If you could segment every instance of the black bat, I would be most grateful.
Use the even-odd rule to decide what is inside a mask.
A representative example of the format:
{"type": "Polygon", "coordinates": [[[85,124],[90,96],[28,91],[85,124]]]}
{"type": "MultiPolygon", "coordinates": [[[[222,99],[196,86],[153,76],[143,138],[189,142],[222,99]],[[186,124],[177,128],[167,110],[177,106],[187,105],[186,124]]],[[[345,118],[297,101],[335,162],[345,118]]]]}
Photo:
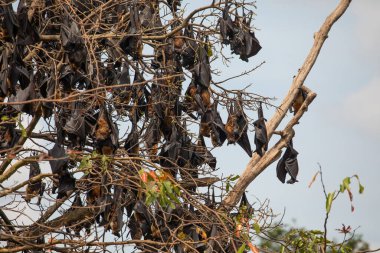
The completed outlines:
{"type": "Polygon", "coordinates": [[[125,142],[124,147],[127,152],[130,156],[138,156],[139,154],[139,137],[140,137],[137,124],[137,119],[136,112],[135,112],[132,117],[132,127],[131,131],[128,136],[125,142]]]}
{"type": "Polygon", "coordinates": [[[123,215],[124,207],[123,207],[125,200],[125,196],[123,192],[123,188],[121,186],[117,185],[114,189],[114,194],[113,201],[111,209],[111,216],[109,219],[110,223],[109,225],[114,235],[120,237],[120,231],[122,230],[123,224],[123,215]]]}
{"type": "Polygon", "coordinates": [[[6,30],[6,34],[5,38],[12,42],[16,39],[17,32],[19,25],[17,17],[12,7],[12,3],[10,3],[0,7],[4,13],[4,20],[2,25],[4,30],[6,30]]]}
{"type": "Polygon", "coordinates": [[[65,168],[68,164],[68,159],[65,150],[61,145],[57,144],[56,143],[52,149],[48,151],[49,156],[53,157],[49,161],[51,168],[53,174],[60,174],[60,171],[65,168]]]}
{"type": "Polygon", "coordinates": [[[73,19],[70,25],[69,17],[65,17],[63,21],[63,25],[61,27],[61,31],[60,33],[62,45],[68,57],[68,59],[72,66],[74,70],[79,69],[86,71],[87,56],[87,52],[84,41],[78,26],[73,19]]]}
{"type": "MultiPolygon", "coordinates": [[[[26,188],[26,195],[23,197],[28,204],[32,198],[38,196],[36,195],[40,195],[37,204],[39,205],[43,194],[45,189],[45,184],[44,182],[43,184],[41,180],[36,181],[38,182],[28,182],[28,184],[26,188]]],[[[40,175],[41,171],[38,163],[36,162],[31,162],[30,164],[29,179],[30,179],[36,176],[40,175]]]]}
{"type": "Polygon", "coordinates": [[[220,33],[222,38],[222,43],[225,44],[230,44],[230,40],[233,38],[235,29],[234,24],[229,14],[230,5],[227,2],[223,11],[223,15],[219,20],[220,33]]]}
{"type": "Polygon", "coordinates": [[[60,199],[66,196],[68,197],[69,195],[67,194],[71,191],[75,190],[75,179],[70,172],[66,169],[65,169],[60,172],[59,177],[58,189],[57,194],[58,192],[57,199],[60,199]]]}
{"type": "Polygon", "coordinates": [[[153,117],[150,121],[147,128],[146,133],[145,141],[150,157],[150,158],[153,162],[157,162],[158,144],[160,142],[161,138],[161,133],[159,127],[159,120],[157,117],[153,117]]]}
{"type": "MultiPolygon", "coordinates": [[[[206,88],[210,87],[211,77],[211,70],[209,61],[208,57],[208,53],[204,46],[199,45],[197,49],[197,62],[195,66],[194,67],[193,78],[197,86],[200,85],[206,88]]],[[[208,45],[207,38],[205,44],[208,45]]]]}
{"type": "Polygon", "coordinates": [[[286,174],[288,173],[289,174],[291,178],[287,181],[288,184],[292,184],[299,181],[295,178],[297,178],[298,172],[299,170],[297,157],[298,153],[293,147],[293,143],[292,140],[291,140],[287,147],[287,148],[283,156],[279,161],[276,168],[277,174],[278,179],[283,183],[285,183],[286,174]]]}
{"type": "Polygon", "coordinates": [[[49,161],[53,174],[58,174],[55,176],[55,180],[53,188],[53,194],[58,189],[57,199],[63,198],[65,196],[71,191],[75,189],[75,179],[72,175],[67,168],[69,162],[65,152],[64,148],[58,144],[55,144],[53,148],[48,153],[53,159],[49,160],[49,161]]]}
{"type": "Polygon", "coordinates": [[[218,101],[219,100],[215,99],[213,104],[212,111],[212,118],[213,120],[211,126],[211,140],[214,147],[221,147],[227,138],[227,136],[225,130],[225,126],[219,113],[217,110],[218,101]]]}
{"type": "Polygon", "coordinates": [[[250,143],[247,132],[248,130],[248,123],[246,119],[246,116],[243,110],[243,107],[240,94],[238,98],[234,103],[230,105],[229,114],[225,128],[227,136],[228,144],[233,144],[237,142],[251,158],[252,152],[250,143]]]}
{"type": "Polygon", "coordinates": [[[20,7],[22,1],[20,1],[17,16],[18,20],[18,24],[19,26],[17,30],[17,39],[16,44],[25,46],[26,45],[31,45],[36,43],[40,41],[39,33],[38,32],[35,26],[29,21],[28,16],[28,8],[25,6],[20,7]]]}
{"type": "Polygon", "coordinates": [[[135,3],[130,9],[130,22],[127,34],[120,42],[119,44],[121,49],[127,54],[128,54],[132,56],[134,60],[137,60],[141,58],[143,45],[142,46],[141,33],[141,24],[139,16],[139,12],[138,8],[135,3]]]}
{"type": "Polygon", "coordinates": [[[256,146],[256,150],[255,151],[258,155],[263,156],[263,148],[266,152],[267,151],[268,145],[268,139],[266,126],[265,122],[266,120],[263,115],[262,104],[260,103],[258,110],[258,120],[257,120],[253,123],[255,128],[255,137],[254,141],[256,146]]]}
{"type": "MultiPolygon", "coordinates": [[[[69,223],[65,224],[67,232],[70,233],[70,228],[68,227],[71,227],[75,233],[76,236],[80,237],[80,232],[83,228],[85,229],[87,234],[89,234],[90,233],[91,223],[90,221],[86,220],[82,221],[73,223],[69,223]]],[[[79,193],[76,193],[74,200],[68,212],[71,212],[77,209],[79,209],[83,207],[83,204],[79,193]]]]}
{"type": "Polygon", "coordinates": [[[189,38],[185,40],[185,45],[181,53],[182,59],[182,63],[183,67],[189,70],[194,68],[194,65],[196,53],[198,49],[198,45],[197,44],[194,40],[195,38],[193,28],[191,25],[186,27],[185,26],[184,35],[185,36],[189,38]]]}
{"type": "Polygon", "coordinates": [[[199,131],[199,134],[205,137],[210,137],[211,127],[213,120],[213,114],[211,110],[207,110],[202,116],[201,119],[199,131]]]}
{"type": "Polygon", "coordinates": [[[5,154],[1,151],[4,150],[6,150],[14,147],[17,143],[20,137],[21,137],[19,133],[15,131],[16,125],[13,123],[3,123],[1,127],[0,128],[0,156],[2,156],[5,154]]]}
{"type": "Polygon", "coordinates": [[[85,107],[84,103],[80,101],[75,101],[77,102],[73,102],[73,109],[70,116],[67,120],[65,125],[64,125],[63,129],[68,135],[69,140],[71,144],[70,143],[70,147],[75,148],[81,149],[85,144],[86,138],[85,113],[85,107]]]}

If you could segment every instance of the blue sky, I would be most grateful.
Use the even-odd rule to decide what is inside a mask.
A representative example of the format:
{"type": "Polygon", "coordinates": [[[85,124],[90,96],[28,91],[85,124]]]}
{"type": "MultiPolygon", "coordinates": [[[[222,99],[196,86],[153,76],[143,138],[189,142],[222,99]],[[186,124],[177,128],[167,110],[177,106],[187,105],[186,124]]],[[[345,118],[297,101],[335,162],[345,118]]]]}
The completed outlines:
{"type": "MultiPolygon", "coordinates": [[[[380,247],[380,239],[377,232],[380,222],[378,215],[380,187],[378,181],[380,177],[380,160],[378,143],[380,139],[380,102],[378,96],[380,92],[380,52],[377,47],[380,43],[380,1],[372,0],[353,1],[346,13],[333,27],[317,61],[305,84],[318,94],[308,111],[295,128],[296,134],[294,141],[295,148],[299,151],[299,162],[300,166],[299,183],[292,185],[281,184],[276,178],[274,165],[268,168],[248,188],[251,198],[270,199],[272,208],[279,213],[286,207],[285,222],[290,223],[295,219],[298,226],[322,230],[324,218],[325,202],[319,182],[315,183],[310,190],[307,186],[312,177],[318,169],[318,161],[322,166],[327,190],[332,191],[338,188],[341,181],[344,177],[358,174],[365,188],[364,195],[357,194],[357,186],[353,186],[355,212],[351,213],[348,195],[342,195],[333,205],[328,228],[330,234],[338,239],[339,235],[335,231],[343,223],[354,228],[361,226],[358,230],[373,247],[380,247]]],[[[306,0],[257,0],[257,15],[254,24],[257,29],[256,34],[263,48],[257,56],[250,60],[248,64],[238,61],[228,68],[229,73],[240,73],[243,68],[249,69],[265,60],[266,64],[249,76],[240,79],[229,86],[253,83],[252,92],[279,98],[275,103],[279,104],[289,87],[294,76],[302,64],[313,43],[313,36],[328,15],[340,1],[322,0],[318,1],[306,0]]],[[[249,158],[237,147],[229,147],[216,151],[221,171],[226,174],[237,174],[245,168],[249,158]]],[[[270,118],[270,112],[265,117],[270,118]]]]}

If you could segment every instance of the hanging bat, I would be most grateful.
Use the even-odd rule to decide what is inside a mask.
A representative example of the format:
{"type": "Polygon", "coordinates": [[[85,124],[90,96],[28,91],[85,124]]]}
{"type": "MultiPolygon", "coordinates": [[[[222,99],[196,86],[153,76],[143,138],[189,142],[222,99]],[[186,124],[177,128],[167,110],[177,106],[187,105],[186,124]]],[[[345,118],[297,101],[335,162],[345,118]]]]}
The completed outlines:
{"type": "Polygon", "coordinates": [[[182,63],[183,67],[189,70],[193,69],[194,67],[195,58],[198,47],[197,43],[195,42],[195,38],[193,28],[190,24],[189,26],[185,27],[184,32],[184,36],[189,38],[185,40],[185,45],[181,53],[182,59],[182,63]]]}
{"type": "MultiPolygon", "coordinates": [[[[72,175],[67,169],[63,169],[60,173],[59,175],[58,192],[57,190],[58,196],[57,194],[57,199],[60,199],[64,197],[68,197],[70,192],[75,190],[75,179],[72,175]]],[[[52,192],[55,193],[55,191],[52,192]]]]}
{"type": "Polygon", "coordinates": [[[227,2],[223,11],[222,18],[219,19],[220,34],[221,34],[223,44],[230,44],[230,40],[233,38],[234,34],[234,24],[229,14],[230,5],[227,2]]]}
{"type": "Polygon", "coordinates": [[[151,220],[148,208],[142,201],[138,200],[135,205],[133,209],[134,211],[134,215],[132,216],[128,225],[131,231],[131,235],[132,239],[137,239],[138,241],[143,235],[145,239],[150,233],[150,230],[151,220]]]}
{"type": "Polygon", "coordinates": [[[99,114],[94,130],[93,135],[95,139],[95,145],[99,153],[105,155],[112,155],[116,151],[119,146],[118,139],[118,130],[116,124],[112,121],[111,116],[107,109],[103,105],[100,110],[99,114]]]}
{"type": "Polygon", "coordinates": [[[159,143],[161,139],[161,133],[159,127],[159,121],[157,117],[153,117],[150,121],[146,131],[146,136],[145,140],[146,146],[148,150],[149,155],[152,162],[157,162],[158,146],[159,143]]]}
{"type": "Polygon", "coordinates": [[[86,133],[85,120],[84,116],[85,110],[83,102],[79,101],[75,101],[77,102],[73,102],[73,109],[70,116],[67,120],[65,125],[64,125],[63,129],[68,135],[69,140],[71,144],[70,145],[71,148],[78,148],[79,150],[85,145],[86,139],[86,133]]]}
{"type": "Polygon", "coordinates": [[[285,183],[286,174],[288,173],[289,174],[291,178],[287,181],[288,184],[292,184],[299,181],[296,179],[299,170],[297,157],[298,153],[293,147],[293,144],[292,139],[289,143],[287,148],[283,156],[279,161],[276,168],[277,174],[278,179],[283,183],[285,183]]]}
{"type": "Polygon", "coordinates": [[[210,137],[211,127],[213,120],[213,114],[211,110],[207,110],[202,116],[201,119],[199,131],[199,134],[205,137],[210,137]]]}
{"type": "Polygon", "coordinates": [[[137,119],[136,112],[133,114],[132,121],[132,127],[131,131],[126,140],[124,146],[125,149],[130,156],[138,156],[139,154],[139,135],[137,123],[137,119]]]}
{"type": "Polygon", "coordinates": [[[25,5],[20,7],[20,3],[19,6],[17,16],[18,21],[17,38],[17,42],[16,40],[17,45],[32,45],[39,42],[40,40],[39,34],[35,26],[29,21],[28,16],[28,9],[25,5]]]}
{"type": "MultiPolygon", "coordinates": [[[[72,228],[75,233],[76,237],[80,237],[80,232],[83,228],[85,229],[87,234],[90,234],[91,222],[87,220],[81,221],[79,221],[79,224],[77,221],[73,223],[69,223],[65,224],[67,232],[70,233],[70,227],[72,228]]],[[[76,193],[74,200],[71,206],[68,211],[69,212],[71,212],[78,209],[83,207],[83,204],[79,193],[76,193]]]]}
{"type": "MultiPolygon", "coordinates": [[[[32,182],[28,182],[28,184],[26,188],[26,195],[23,197],[27,203],[29,203],[31,199],[37,196],[38,195],[40,195],[37,204],[40,205],[42,195],[43,195],[45,188],[45,183],[42,183],[42,179],[38,181],[33,183],[32,182]]],[[[40,175],[41,171],[38,163],[33,161],[30,165],[29,180],[34,177],[40,175]]]]}
{"type": "Polygon", "coordinates": [[[21,137],[19,133],[15,131],[16,125],[13,123],[3,123],[0,127],[0,156],[2,156],[5,154],[1,151],[3,150],[6,150],[14,147],[17,143],[20,137],[21,137]]]}
{"type": "Polygon", "coordinates": [[[48,151],[49,156],[53,157],[49,161],[51,168],[53,174],[60,174],[61,170],[63,170],[68,164],[68,159],[65,150],[61,145],[57,144],[56,143],[52,149],[48,151]]]}
{"type": "Polygon", "coordinates": [[[227,136],[228,144],[234,144],[237,142],[251,158],[252,152],[250,143],[247,132],[248,130],[248,123],[246,119],[246,116],[243,110],[241,99],[240,95],[237,101],[230,105],[229,114],[225,128],[227,136]]]}
{"type": "Polygon", "coordinates": [[[295,99],[293,102],[292,107],[295,116],[297,112],[298,112],[301,107],[303,103],[306,99],[307,98],[307,94],[305,90],[301,87],[299,90],[295,99]]]}
{"type": "Polygon", "coordinates": [[[18,20],[12,6],[12,3],[9,3],[5,5],[0,7],[2,10],[4,14],[4,18],[3,23],[2,25],[4,30],[6,31],[5,38],[12,42],[16,39],[17,32],[19,25],[18,20]]]}
{"type": "Polygon", "coordinates": [[[67,15],[63,20],[63,24],[61,27],[60,35],[63,49],[64,49],[73,70],[81,69],[84,73],[86,70],[87,56],[87,52],[83,38],[78,26],[74,20],[69,21],[69,17],[67,15]]]}
{"type": "MultiPolygon", "coordinates": [[[[203,46],[199,45],[198,44],[197,53],[197,62],[195,66],[194,67],[193,77],[194,81],[197,86],[202,86],[206,88],[210,87],[211,77],[211,70],[209,62],[207,50],[203,46]]],[[[208,44],[207,40],[208,40],[206,37],[206,42],[204,43],[208,44]]]]}
{"type": "Polygon", "coordinates": [[[266,152],[268,148],[268,139],[266,126],[265,122],[266,120],[263,115],[262,104],[260,103],[258,110],[258,120],[257,120],[253,123],[255,128],[255,137],[254,141],[256,146],[256,150],[255,151],[258,155],[263,156],[263,148],[266,152]]]}
{"type": "Polygon", "coordinates": [[[142,55],[143,46],[141,36],[141,23],[139,17],[139,12],[138,8],[135,3],[130,9],[130,23],[127,34],[120,42],[119,44],[121,49],[127,54],[132,55],[134,61],[135,60],[141,59],[142,55]]]}
{"type": "Polygon", "coordinates": [[[214,147],[221,147],[227,138],[227,136],[225,130],[225,126],[219,113],[217,110],[218,100],[216,99],[213,104],[212,111],[212,118],[213,120],[211,124],[211,140],[214,147]]]}
{"type": "Polygon", "coordinates": [[[125,198],[122,187],[118,185],[117,184],[114,188],[114,195],[111,210],[111,216],[109,219],[110,223],[109,225],[111,229],[113,234],[118,237],[120,237],[120,231],[122,230],[123,224],[123,215],[125,198]]]}

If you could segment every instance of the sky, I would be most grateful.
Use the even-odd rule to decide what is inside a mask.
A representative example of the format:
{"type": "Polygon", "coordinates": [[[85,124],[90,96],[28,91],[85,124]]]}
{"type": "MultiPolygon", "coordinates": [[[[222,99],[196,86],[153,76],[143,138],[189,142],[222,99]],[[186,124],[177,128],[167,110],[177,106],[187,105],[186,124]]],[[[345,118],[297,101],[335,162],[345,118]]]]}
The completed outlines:
{"type": "MultiPolygon", "coordinates": [[[[341,238],[335,230],[345,224],[357,229],[357,233],[363,234],[365,240],[369,242],[372,248],[380,248],[380,238],[377,233],[380,222],[378,216],[380,188],[379,148],[377,144],[380,140],[380,109],[380,100],[378,96],[380,92],[380,52],[377,47],[380,43],[380,0],[358,0],[353,2],[347,11],[331,30],[314,67],[304,83],[318,95],[295,129],[294,146],[299,153],[298,159],[300,167],[298,183],[291,185],[283,184],[276,178],[275,167],[276,163],[266,169],[248,188],[248,195],[251,201],[263,201],[268,198],[275,213],[282,214],[285,210],[284,223],[292,224],[296,219],[296,226],[322,230],[325,212],[325,202],[321,186],[318,181],[309,189],[308,184],[318,169],[318,162],[322,166],[327,192],[339,189],[339,185],[344,177],[357,174],[365,188],[364,194],[359,195],[357,185],[353,184],[355,210],[352,214],[348,195],[343,195],[333,204],[328,226],[329,235],[339,239],[341,238]]],[[[291,84],[293,77],[301,66],[313,43],[313,35],[319,28],[327,16],[339,2],[335,0],[257,0],[256,16],[254,22],[256,36],[262,45],[262,50],[247,63],[235,59],[229,67],[214,66],[222,70],[222,76],[213,76],[214,81],[225,79],[230,75],[241,73],[245,69],[251,69],[264,61],[264,65],[248,76],[226,83],[226,87],[232,88],[241,87],[252,84],[250,91],[270,97],[276,97],[275,104],[279,105],[291,84]]],[[[250,159],[240,147],[229,145],[212,152],[218,159],[219,171],[225,175],[241,173],[250,159]]],[[[206,4],[199,0],[190,2],[188,9],[206,4]]],[[[267,110],[265,115],[269,120],[274,110],[267,110]]],[[[253,131],[249,135],[253,146],[253,131]]],[[[291,118],[286,116],[285,122],[291,118]]]]}
{"type": "MultiPolygon", "coordinates": [[[[248,188],[249,195],[253,202],[256,198],[262,201],[268,199],[275,212],[281,213],[286,209],[284,223],[292,224],[296,219],[296,226],[322,230],[325,212],[325,202],[321,186],[318,180],[309,190],[308,183],[321,165],[327,190],[329,192],[339,189],[339,185],[344,177],[357,174],[365,188],[364,194],[359,195],[357,185],[353,184],[355,212],[351,212],[350,203],[346,194],[340,196],[333,204],[328,225],[328,234],[338,240],[342,238],[335,230],[345,224],[357,229],[357,233],[363,234],[365,240],[369,242],[372,248],[380,247],[380,238],[377,233],[380,222],[378,215],[380,187],[378,181],[380,177],[380,160],[378,143],[380,139],[380,83],[380,52],[377,47],[380,43],[380,1],[376,0],[352,1],[348,10],[332,28],[314,67],[304,83],[318,95],[295,129],[294,147],[299,151],[298,161],[300,166],[299,182],[293,185],[281,184],[276,177],[275,168],[276,163],[265,170],[248,188]]],[[[263,61],[267,62],[251,75],[239,79],[239,83],[229,84],[253,84],[251,91],[271,97],[277,97],[275,104],[279,105],[292,82],[292,78],[301,66],[313,43],[313,35],[339,1],[323,0],[257,0],[257,15],[254,20],[255,32],[263,48],[258,55],[250,59],[249,64],[238,61],[228,68],[229,73],[240,73],[243,68],[249,69],[263,61]]],[[[216,151],[221,171],[226,174],[238,174],[244,170],[249,158],[238,146],[216,151]]],[[[271,113],[267,113],[266,118],[270,118],[271,113]]],[[[253,141],[253,132],[249,137],[253,141]]]]}

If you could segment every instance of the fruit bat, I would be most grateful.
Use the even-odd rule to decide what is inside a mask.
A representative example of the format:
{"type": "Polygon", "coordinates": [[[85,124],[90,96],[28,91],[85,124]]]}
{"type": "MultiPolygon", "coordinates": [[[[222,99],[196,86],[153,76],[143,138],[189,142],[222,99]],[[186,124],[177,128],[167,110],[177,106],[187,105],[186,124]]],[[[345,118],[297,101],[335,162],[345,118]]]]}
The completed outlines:
{"type": "Polygon", "coordinates": [[[127,54],[131,55],[133,58],[133,60],[137,60],[141,58],[143,46],[141,36],[141,25],[139,17],[139,12],[138,8],[135,3],[130,9],[130,22],[127,34],[120,42],[119,44],[121,49],[127,54]]]}
{"type": "Polygon", "coordinates": [[[230,44],[230,40],[233,38],[235,29],[234,24],[229,14],[230,5],[227,2],[223,11],[222,17],[219,20],[220,33],[222,38],[222,43],[225,44],[230,44]]]}
{"type": "Polygon", "coordinates": [[[151,218],[147,207],[142,201],[138,200],[135,205],[133,209],[134,210],[134,214],[131,218],[128,224],[128,226],[130,229],[132,239],[139,240],[143,235],[145,239],[149,234],[150,232],[151,218]]]}
{"type": "Polygon", "coordinates": [[[139,154],[139,134],[137,124],[137,117],[135,114],[137,113],[134,113],[135,116],[133,117],[132,122],[132,128],[130,133],[127,138],[125,142],[124,147],[127,151],[127,153],[131,156],[138,156],[139,154]]]}
{"type": "Polygon", "coordinates": [[[16,44],[19,45],[31,45],[36,43],[40,41],[39,34],[35,26],[29,21],[28,16],[28,8],[24,6],[20,7],[22,1],[20,1],[17,15],[18,21],[19,26],[17,30],[17,39],[16,44]]]}
{"type": "Polygon", "coordinates": [[[117,125],[112,121],[111,116],[105,106],[102,106],[100,110],[96,125],[94,131],[94,138],[95,136],[97,150],[102,154],[107,155],[112,155],[116,151],[119,146],[118,139],[118,132],[117,125]]]}
{"type": "Polygon", "coordinates": [[[227,138],[227,136],[225,130],[225,126],[219,113],[217,110],[218,100],[214,100],[213,106],[211,111],[212,113],[212,118],[213,120],[211,124],[211,140],[214,147],[218,147],[223,145],[223,144],[227,138]]]}
{"type": "Polygon", "coordinates": [[[63,25],[61,27],[61,31],[60,33],[62,45],[65,51],[69,61],[71,65],[74,70],[79,69],[86,72],[87,52],[86,47],[80,31],[78,26],[73,19],[70,25],[69,17],[65,17],[63,21],[63,25]]]}
{"type": "Polygon", "coordinates": [[[68,164],[68,159],[66,155],[65,150],[61,145],[57,144],[56,143],[52,149],[48,151],[49,156],[53,157],[49,160],[49,161],[51,168],[53,174],[60,174],[60,171],[65,168],[68,164]]]}
{"type": "Polygon", "coordinates": [[[123,195],[123,190],[121,186],[117,185],[116,184],[114,191],[114,195],[111,210],[111,216],[109,219],[110,223],[109,225],[114,235],[120,237],[120,231],[122,230],[123,224],[123,214],[124,208],[123,206],[125,199],[123,195]]]}
{"type": "Polygon", "coordinates": [[[297,112],[298,112],[301,107],[303,103],[306,99],[307,95],[306,91],[301,87],[299,90],[295,99],[293,102],[292,107],[295,116],[297,112]]]}
{"type": "Polygon", "coordinates": [[[257,120],[253,123],[255,128],[255,137],[254,141],[256,146],[256,150],[255,151],[258,155],[263,156],[263,148],[266,152],[267,151],[268,145],[268,139],[266,126],[265,122],[266,120],[263,115],[262,105],[260,102],[260,105],[258,109],[258,120],[257,120]]]}
{"type": "Polygon", "coordinates": [[[80,101],[73,102],[74,106],[73,105],[73,110],[71,110],[71,114],[63,128],[63,129],[68,135],[69,141],[70,139],[71,145],[69,145],[73,148],[82,148],[85,144],[86,138],[85,115],[85,107],[84,103],[80,101]]]}
{"type": "Polygon", "coordinates": [[[177,127],[174,123],[172,126],[171,136],[170,134],[170,139],[166,141],[161,149],[161,151],[159,155],[160,157],[160,165],[169,169],[171,171],[169,171],[172,175],[174,178],[176,175],[176,170],[172,169],[170,169],[176,167],[175,164],[178,158],[179,153],[181,147],[180,136],[178,133],[177,127]]]}
{"type": "Polygon", "coordinates": [[[150,158],[153,162],[157,162],[158,144],[160,141],[161,137],[161,133],[159,127],[159,121],[157,117],[153,117],[150,121],[147,128],[146,132],[146,136],[145,140],[148,151],[150,158]]]}
{"type": "MultiPolygon", "coordinates": [[[[206,88],[210,87],[211,77],[211,70],[207,53],[206,49],[202,46],[199,45],[198,48],[197,58],[197,62],[195,66],[194,67],[193,77],[194,81],[197,86],[200,85],[206,88]]],[[[206,42],[207,44],[207,39],[206,42]]]]}
{"type": "Polygon", "coordinates": [[[185,45],[182,51],[181,50],[182,62],[182,66],[188,70],[193,69],[195,60],[195,58],[198,46],[196,42],[195,43],[195,38],[193,28],[190,24],[189,26],[185,27],[184,32],[184,36],[188,37],[189,38],[185,40],[185,45]]]}
{"type": "Polygon", "coordinates": [[[201,119],[199,131],[199,134],[205,137],[210,137],[211,127],[213,120],[213,114],[211,110],[207,110],[202,116],[201,119]]]}
{"type": "MultiPolygon", "coordinates": [[[[72,175],[67,169],[63,169],[60,173],[59,176],[58,189],[57,194],[58,192],[57,199],[60,199],[66,196],[66,197],[70,196],[67,194],[71,191],[75,190],[75,179],[72,175]]],[[[53,193],[55,193],[55,189],[53,187],[53,193]]]]}
{"type": "Polygon", "coordinates": [[[239,33],[235,34],[234,38],[231,43],[231,48],[233,52],[240,55],[240,59],[241,59],[248,62],[248,58],[249,58],[257,54],[261,49],[260,43],[259,42],[255,36],[254,32],[250,30],[250,26],[251,18],[247,21],[247,17],[243,14],[244,15],[242,25],[239,29],[239,33]]]}
{"type": "Polygon", "coordinates": [[[246,116],[243,110],[241,99],[240,95],[238,100],[231,104],[229,110],[229,115],[225,127],[228,143],[229,144],[233,144],[237,142],[251,158],[252,152],[250,143],[247,132],[248,130],[248,123],[246,119],[246,116]]]}
{"type": "Polygon", "coordinates": [[[64,196],[68,196],[67,193],[75,189],[75,179],[72,175],[68,170],[68,159],[66,156],[64,148],[59,144],[55,144],[54,147],[47,153],[53,158],[49,162],[51,167],[52,173],[58,175],[54,177],[53,194],[58,189],[57,199],[63,198],[64,196]]]}
{"type": "Polygon", "coordinates": [[[6,31],[6,36],[5,37],[11,41],[14,41],[16,37],[18,28],[19,27],[18,20],[14,11],[11,3],[5,5],[0,7],[4,13],[4,18],[2,26],[6,31]]]}
{"type": "Polygon", "coordinates": [[[0,125],[0,156],[2,156],[4,155],[3,150],[6,150],[14,147],[17,143],[20,137],[20,135],[15,129],[16,127],[14,123],[4,123],[0,125]]]}
{"type": "Polygon", "coordinates": [[[204,139],[202,135],[198,136],[197,145],[193,146],[194,152],[193,150],[193,155],[190,162],[193,167],[196,167],[201,165],[205,163],[209,165],[214,171],[216,167],[216,159],[206,147],[204,139]]]}
{"type": "MultiPolygon", "coordinates": [[[[32,182],[28,182],[28,184],[26,188],[26,195],[23,197],[28,204],[32,198],[37,196],[38,194],[40,195],[37,204],[39,205],[43,194],[45,189],[45,184],[44,182],[43,184],[41,180],[38,181],[33,183],[32,182]]],[[[30,163],[29,180],[34,177],[39,175],[41,172],[39,165],[37,162],[32,162],[30,163]]]]}
{"type": "MultiPolygon", "coordinates": [[[[87,234],[89,234],[90,233],[91,223],[86,217],[86,220],[76,221],[72,223],[69,223],[65,224],[67,232],[70,233],[70,228],[72,228],[75,233],[76,236],[80,237],[80,232],[83,228],[85,229],[87,234]]],[[[71,212],[75,210],[83,207],[83,204],[79,193],[76,193],[74,200],[71,206],[68,211],[69,212],[71,212]]]]}
{"type": "Polygon", "coordinates": [[[293,147],[293,143],[291,139],[288,145],[286,150],[283,156],[279,161],[276,168],[277,174],[278,179],[283,183],[285,183],[286,174],[288,173],[289,174],[291,178],[287,181],[288,184],[292,184],[299,181],[296,179],[299,170],[297,157],[298,153],[293,147]]]}

